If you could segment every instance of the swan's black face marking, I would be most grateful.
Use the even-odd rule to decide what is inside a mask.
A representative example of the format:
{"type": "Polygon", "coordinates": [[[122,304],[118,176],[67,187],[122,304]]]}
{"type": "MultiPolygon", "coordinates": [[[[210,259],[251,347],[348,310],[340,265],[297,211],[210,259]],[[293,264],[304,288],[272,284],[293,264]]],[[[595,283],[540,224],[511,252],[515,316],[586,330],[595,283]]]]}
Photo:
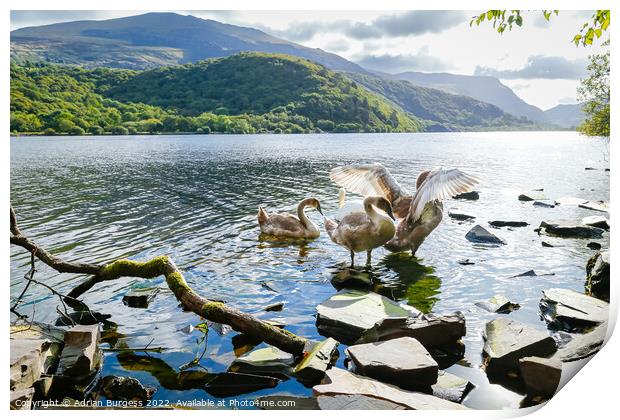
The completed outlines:
{"type": "Polygon", "coordinates": [[[380,197],[377,203],[377,207],[384,211],[392,220],[395,220],[393,213],[392,207],[390,203],[387,199],[380,197]]]}

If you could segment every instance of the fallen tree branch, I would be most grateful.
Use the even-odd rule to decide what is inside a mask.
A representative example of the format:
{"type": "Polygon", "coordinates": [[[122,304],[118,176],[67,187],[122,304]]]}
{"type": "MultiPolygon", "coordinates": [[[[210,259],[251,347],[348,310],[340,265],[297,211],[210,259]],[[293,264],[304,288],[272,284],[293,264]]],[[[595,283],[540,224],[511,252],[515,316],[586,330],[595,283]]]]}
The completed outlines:
{"type": "Polygon", "coordinates": [[[253,316],[240,311],[225,304],[204,298],[193,291],[186,282],[182,274],[171,259],[166,256],[157,257],[145,262],[140,262],[123,259],[103,265],[68,262],[50,253],[23,234],[19,229],[15,213],[11,206],[11,244],[21,246],[52,268],[62,273],[76,273],[93,275],[75,288],[66,296],[74,299],[87,291],[99,282],[118,279],[122,277],[134,277],[150,279],[164,275],[168,286],[183,307],[208,320],[229,325],[235,330],[255,337],[282,350],[297,356],[302,354],[307,340],[283,329],[276,327],[253,316]]]}

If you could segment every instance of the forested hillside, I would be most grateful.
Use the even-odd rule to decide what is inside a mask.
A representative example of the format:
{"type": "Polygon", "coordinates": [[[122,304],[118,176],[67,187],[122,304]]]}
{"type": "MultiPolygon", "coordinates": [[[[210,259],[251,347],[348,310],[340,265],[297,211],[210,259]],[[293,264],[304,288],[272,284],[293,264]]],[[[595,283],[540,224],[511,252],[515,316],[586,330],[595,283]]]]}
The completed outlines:
{"type": "Polygon", "coordinates": [[[424,128],[418,120],[342,75],[307,60],[284,55],[244,53],[233,56],[180,66],[173,66],[144,71],[105,69],[88,69],[41,64],[11,65],[11,130],[15,132],[84,133],[191,132],[255,133],[268,132],[298,133],[322,131],[349,132],[416,132],[424,128]]]}

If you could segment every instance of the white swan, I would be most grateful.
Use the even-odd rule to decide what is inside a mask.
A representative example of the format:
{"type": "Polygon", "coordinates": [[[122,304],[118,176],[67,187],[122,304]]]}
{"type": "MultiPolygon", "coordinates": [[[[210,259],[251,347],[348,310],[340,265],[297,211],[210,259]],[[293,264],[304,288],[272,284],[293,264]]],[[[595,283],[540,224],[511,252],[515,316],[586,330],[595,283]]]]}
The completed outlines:
{"type": "Polygon", "coordinates": [[[344,188],[340,188],[339,193],[339,208],[334,218],[336,221],[340,221],[347,215],[353,213],[364,213],[364,205],[362,200],[352,200],[346,201],[346,191],[344,188]]]}
{"type": "Polygon", "coordinates": [[[263,207],[259,207],[258,216],[258,221],[261,233],[278,237],[283,237],[301,239],[314,239],[320,236],[320,232],[318,228],[305,214],[305,207],[313,207],[323,215],[320,204],[316,198],[308,198],[303,200],[298,204],[297,211],[297,217],[287,213],[275,213],[269,214],[263,207]]]}

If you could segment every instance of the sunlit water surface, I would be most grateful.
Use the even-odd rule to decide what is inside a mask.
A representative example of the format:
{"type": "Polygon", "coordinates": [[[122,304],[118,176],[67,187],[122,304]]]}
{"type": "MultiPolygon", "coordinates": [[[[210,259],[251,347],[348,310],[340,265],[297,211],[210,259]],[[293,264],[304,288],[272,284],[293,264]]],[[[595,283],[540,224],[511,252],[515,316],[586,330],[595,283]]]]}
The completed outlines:
{"type": "MultiPolygon", "coordinates": [[[[585,199],[609,201],[609,172],[584,167],[607,168],[607,147],[601,140],[585,138],[571,132],[519,132],[509,133],[187,136],[18,138],[11,141],[11,198],[23,231],[51,251],[71,261],[104,262],[120,258],[144,260],[164,254],[173,258],[192,287],[205,297],[219,299],[262,318],[280,320],[294,333],[320,340],[315,323],[315,307],[336,292],[330,281],[348,264],[348,252],[332,243],[326,234],[306,245],[260,242],[255,212],[260,204],[269,210],[294,211],[297,202],[308,196],[318,197],[327,215],[336,209],[338,188],[328,178],[329,169],[341,164],[382,162],[402,185],[412,191],[418,172],[438,166],[457,167],[480,177],[480,201],[447,200],[444,220],[418,251],[418,260],[380,250],[374,251],[372,273],[375,291],[409,303],[426,312],[464,311],[467,321],[465,359],[446,370],[468,378],[476,386],[463,403],[474,408],[518,407],[523,396],[498,384],[490,384],[480,367],[483,325],[496,316],[473,305],[499,293],[522,305],[509,317],[545,329],[538,307],[542,289],[559,286],[583,291],[586,261],[594,252],[586,247],[587,240],[564,240],[566,247],[545,248],[535,230],[542,219],[577,219],[598,213],[575,207],[540,208],[516,199],[520,192],[541,187],[548,197],[577,196],[585,199]],[[450,220],[446,211],[457,209],[477,217],[476,222],[486,227],[491,220],[524,220],[530,227],[492,230],[508,244],[497,248],[475,246],[464,238],[473,224],[450,220]],[[277,301],[287,301],[283,312],[263,312],[262,307],[277,301]],[[511,277],[531,269],[555,276],[511,277]],[[468,258],[477,264],[462,267],[457,261],[468,258]]],[[[150,285],[166,286],[163,277],[149,281],[126,278],[99,284],[83,297],[91,310],[111,314],[117,329],[104,333],[111,344],[142,347],[149,343],[169,349],[158,355],[106,353],[103,374],[130,375],[158,389],[154,398],[174,401],[209,398],[200,380],[192,381],[192,374],[180,374],[180,368],[201,352],[200,331],[187,334],[179,330],[199,322],[195,315],[182,312],[171,293],[160,293],[147,310],[125,307],[121,299],[131,286],[150,285]]],[[[200,372],[224,372],[235,358],[232,332],[221,336],[212,327],[200,372]]],[[[20,308],[40,321],[55,322],[57,301],[45,288],[32,286],[20,308]]],[[[11,247],[11,295],[14,299],[22,289],[30,258],[22,248],[11,247]]],[[[35,277],[66,293],[84,276],[59,274],[39,263],[35,277]]],[[[273,388],[240,396],[247,399],[274,394],[309,396],[313,392],[292,378],[273,388]]],[[[323,228],[318,212],[309,212],[309,217],[323,228]]],[[[343,345],[338,366],[343,366],[343,345]]]]}

